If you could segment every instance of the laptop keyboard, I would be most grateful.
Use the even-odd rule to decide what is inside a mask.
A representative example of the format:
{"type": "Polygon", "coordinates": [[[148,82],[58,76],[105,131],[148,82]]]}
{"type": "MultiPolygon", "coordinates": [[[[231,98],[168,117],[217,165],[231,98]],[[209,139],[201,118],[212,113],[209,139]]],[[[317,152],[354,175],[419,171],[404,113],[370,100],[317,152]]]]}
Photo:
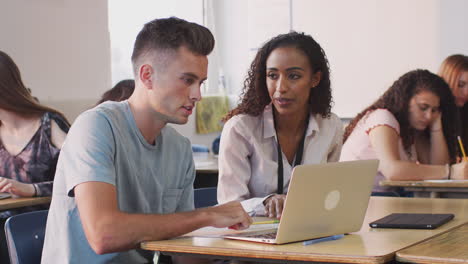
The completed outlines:
{"type": "Polygon", "coordinates": [[[277,231],[272,231],[274,232],[263,233],[255,232],[251,232],[241,233],[229,235],[229,236],[238,237],[257,238],[275,239],[277,234],[277,231]]]}

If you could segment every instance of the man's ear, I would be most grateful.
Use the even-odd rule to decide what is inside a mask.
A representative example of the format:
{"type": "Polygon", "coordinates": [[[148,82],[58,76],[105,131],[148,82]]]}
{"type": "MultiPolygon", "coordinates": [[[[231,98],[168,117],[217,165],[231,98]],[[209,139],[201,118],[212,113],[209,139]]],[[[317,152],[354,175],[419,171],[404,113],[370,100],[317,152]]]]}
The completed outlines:
{"type": "Polygon", "coordinates": [[[140,66],[139,71],[139,78],[142,84],[148,89],[152,89],[152,82],[153,78],[154,70],[152,66],[148,64],[144,64],[140,66]]]}
{"type": "Polygon", "coordinates": [[[320,71],[318,71],[312,74],[312,78],[311,83],[312,81],[312,86],[313,88],[317,86],[320,82],[322,78],[322,72],[320,71]]]}

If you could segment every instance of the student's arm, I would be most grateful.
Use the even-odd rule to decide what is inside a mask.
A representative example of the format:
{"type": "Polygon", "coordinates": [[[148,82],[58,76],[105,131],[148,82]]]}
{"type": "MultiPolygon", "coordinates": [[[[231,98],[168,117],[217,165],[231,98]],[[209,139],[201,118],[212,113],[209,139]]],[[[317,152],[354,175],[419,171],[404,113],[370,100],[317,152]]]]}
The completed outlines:
{"type": "Polygon", "coordinates": [[[388,126],[378,126],[369,131],[369,136],[372,147],[377,155],[378,159],[380,160],[379,169],[388,180],[413,180],[436,179],[441,179],[447,177],[448,173],[447,167],[442,165],[427,165],[417,164],[412,162],[400,160],[398,144],[399,140],[399,136],[395,130],[388,126]]]}
{"type": "Polygon", "coordinates": [[[417,152],[419,162],[425,164],[444,165],[450,162],[449,156],[448,149],[442,127],[441,116],[439,113],[438,119],[437,117],[429,128],[429,137],[428,137],[422,133],[416,134],[415,141],[416,152],[417,152]]]}
{"type": "Polygon", "coordinates": [[[142,241],[155,240],[161,240],[175,237],[205,226],[224,227],[234,226],[241,229],[249,226],[251,222],[250,217],[246,214],[239,202],[233,202],[214,207],[200,209],[195,211],[170,214],[131,214],[125,213],[119,210],[116,196],[116,190],[114,186],[110,184],[102,182],[84,182],[75,187],[75,195],[80,217],[86,237],[90,245],[97,254],[103,254],[137,248],[142,241]]]}
{"type": "Polygon", "coordinates": [[[250,158],[253,146],[247,135],[251,133],[252,128],[246,128],[243,123],[230,119],[225,125],[223,129],[220,142],[219,157],[219,172],[217,198],[219,203],[223,203],[231,201],[241,201],[246,211],[251,212],[264,212],[263,200],[268,197],[251,197],[250,191],[248,187],[252,171],[250,158]]]}
{"type": "Polygon", "coordinates": [[[430,159],[430,164],[439,165],[446,164],[450,162],[449,153],[446,140],[443,131],[442,123],[441,119],[441,115],[440,113],[433,123],[430,128],[430,153],[429,151],[430,159]]]}

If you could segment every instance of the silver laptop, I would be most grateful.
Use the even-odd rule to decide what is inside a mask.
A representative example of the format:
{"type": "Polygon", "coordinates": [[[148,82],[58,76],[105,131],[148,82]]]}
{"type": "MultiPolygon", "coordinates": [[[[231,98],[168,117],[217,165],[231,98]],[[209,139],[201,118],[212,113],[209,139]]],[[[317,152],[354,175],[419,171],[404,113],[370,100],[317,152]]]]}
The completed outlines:
{"type": "Polygon", "coordinates": [[[0,193],[0,199],[4,199],[12,197],[11,196],[11,194],[7,193],[0,193]]]}
{"type": "Polygon", "coordinates": [[[361,160],[331,163],[312,165],[299,165],[294,168],[281,219],[277,229],[270,229],[252,232],[241,232],[223,237],[227,238],[273,244],[281,244],[359,231],[363,223],[378,166],[378,160],[361,160]]]}

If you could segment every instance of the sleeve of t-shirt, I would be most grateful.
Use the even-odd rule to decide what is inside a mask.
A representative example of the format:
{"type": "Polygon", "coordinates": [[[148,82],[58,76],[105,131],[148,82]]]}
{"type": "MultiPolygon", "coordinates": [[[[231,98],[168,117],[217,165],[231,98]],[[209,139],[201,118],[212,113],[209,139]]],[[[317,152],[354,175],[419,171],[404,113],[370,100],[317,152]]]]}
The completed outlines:
{"type": "Polygon", "coordinates": [[[375,128],[381,126],[387,126],[394,129],[397,133],[399,136],[400,132],[400,127],[398,122],[394,115],[389,111],[386,109],[376,109],[363,118],[365,118],[365,120],[363,124],[363,129],[368,135],[370,131],[375,128]]]}
{"type": "Polygon", "coordinates": [[[72,198],[74,195],[74,189],[78,184],[92,181],[103,182],[115,185],[115,168],[114,164],[115,142],[113,133],[110,122],[103,114],[92,111],[88,111],[78,117],[69,132],[66,140],[62,148],[57,168],[58,172],[64,174],[67,194],[72,198]]]}

